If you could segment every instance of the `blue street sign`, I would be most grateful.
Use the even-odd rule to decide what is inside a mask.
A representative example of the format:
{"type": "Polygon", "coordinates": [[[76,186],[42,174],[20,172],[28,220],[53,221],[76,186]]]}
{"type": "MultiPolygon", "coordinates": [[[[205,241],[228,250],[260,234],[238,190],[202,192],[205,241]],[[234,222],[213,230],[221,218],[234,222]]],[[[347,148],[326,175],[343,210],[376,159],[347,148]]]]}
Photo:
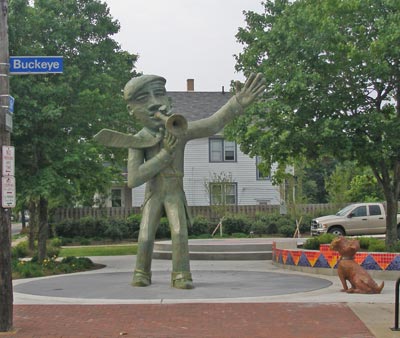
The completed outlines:
{"type": "Polygon", "coordinates": [[[9,96],[9,105],[8,109],[9,113],[14,113],[14,103],[15,101],[14,96],[13,98],[10,94],[9,96]]]}
{"type": "Polygon", "coordinates": [[[10,65],[9,74],[35,74],[58,73],[63,73],[63,56],[10,56],[10,65]]]}

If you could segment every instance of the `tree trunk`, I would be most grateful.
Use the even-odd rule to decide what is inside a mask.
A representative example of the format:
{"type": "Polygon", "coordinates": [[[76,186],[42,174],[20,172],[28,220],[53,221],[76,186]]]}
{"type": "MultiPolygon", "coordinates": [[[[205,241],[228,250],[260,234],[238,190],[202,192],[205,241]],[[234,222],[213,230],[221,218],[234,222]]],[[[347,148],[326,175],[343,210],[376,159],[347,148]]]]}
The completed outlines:
{"type": "Polygon", "coordinates": [[[38,228],[37,225],[38,221],[37,220],[37,206],[35,202],[30,202],[29,205],[30,220],[29,223],[29,250],[33,252],[35,248],[35,244],[36,234],[37,233],[36,229],[38,228]]]}
{"type": "Polygon", "coordinates": [[[396,243],[398,238],[397,220],[398,202],[392,195],[391,198],[388,196],[386,196],[386,200],[387,204],[386,211],[387,215],[386,216],[386,247],[390,249],[394,247],[396,243]]]}
{"type": "Polygon", "coordinates": [[[26,227],[26,218],[25,216],[26,210],[27,209],[23,208],[21,210],[21,219],[22,229],[23,231],[26,227]]]}
{"type": "Polygon", "coordinates": [[[39,262],[43,261],[47,256],[47,250],[48,228],[48,201],[45,197],[40,197],[39,206],[39,221],[38,244],[38,258],[39,262]]]}

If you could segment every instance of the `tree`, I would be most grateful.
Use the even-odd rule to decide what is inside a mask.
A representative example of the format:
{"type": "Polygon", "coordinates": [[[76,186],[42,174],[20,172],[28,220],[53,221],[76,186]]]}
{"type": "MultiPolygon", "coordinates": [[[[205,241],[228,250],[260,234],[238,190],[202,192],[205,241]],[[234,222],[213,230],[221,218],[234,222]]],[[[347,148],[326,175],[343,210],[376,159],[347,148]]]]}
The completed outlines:
{"type": "Polygon", "coordinates": [[[232,172],[222,172],[218,173],[212,172],[214,173],[210,173],[210,178],[204,182],[204,186],[210,197],[210,205],[212,210],[220,220],[227,214],[228,205],[231,205],[235,202],[228,200],[236,195],[231,191],[234,189],[234,185],[232,176],[232,172]]]}
{"type": "Polygon", "coordinates": [[[393,0],[300,0],[292,3],[286,0],[264,1],[265,12],[261,14],[249,11],[245,13],[248,26],[239,29],[237,40],[245,45],[243,52],[237,56],[237,69],[247,73],[256,69],[263,72],[269,84],[266,101],[252,108],[247,115],[238,120],[231,126],[230,135],[235,137],[245,153],[261,155],[267,167],[277,161],[282,167],[300,156],[313,160],[328,155],[340,161],[354,160],[361,166],[369,166],[383,190],[387,205],[387,228],[386,245],[394,246],[398,232],[396,218],[400,186],[400,139],[398,135],[400,124],[400,2],[393,0]]]}
{"type": "Polygon", "coordinates": [[[104,163],[115,163],[119,155],[92,142],[92,136],[105,127],[126,131],[128,125],[133,126],[129,120],[121,90],[132,75],[131,70],[137,57],[122,50],[112,36],[119,31],[119,23],[111,18],[107,5],[97,0],[38,0],[34,1],[22,0],[10,0],[10,55],[58,55],[64,57],[64,74],[51,74],[15,76],[11,79],[12,94],[15,98],[14,132],[12,136],[16,149],[16,167],[19,197],[23,205],[29,206],[31,213],[37,215],[39,234],[39,260],[46,257],[46,241],[48,234],[48,214],[54,207],[62,205],[91,205],[95,192],[104,192],[120,172],[116,165],[104,165],[104,163]]]}
{"type": "Polygon", "coordinates": [[[326,189],[328,192],[330,203],[366,202],[382,201],[384,199],[383,192],[372,172],[369,167],[359,167],[353,162],[348,161],[337,165],[334,171],[326,180],[326,189]]]}

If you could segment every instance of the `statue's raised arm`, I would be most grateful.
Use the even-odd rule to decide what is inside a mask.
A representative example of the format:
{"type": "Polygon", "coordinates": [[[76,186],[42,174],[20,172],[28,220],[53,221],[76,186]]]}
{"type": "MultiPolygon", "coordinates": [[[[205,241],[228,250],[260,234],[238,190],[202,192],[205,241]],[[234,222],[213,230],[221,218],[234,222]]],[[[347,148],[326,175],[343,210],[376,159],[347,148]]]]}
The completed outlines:
{"type": "Polygon", "coordinates": [[[264,74],[258,73],[259,74],[252,73],[248,78],[242,88],[239,88],[238,82],[236,85],[236,93],[229,101],[210,117],[196,121],[190,122],[188,132],[187,134],[190,139],[205,137],[214,135],[224,128],[225,125],[244,112],[245,108],[257,100],[266,89],[264,74]]]}

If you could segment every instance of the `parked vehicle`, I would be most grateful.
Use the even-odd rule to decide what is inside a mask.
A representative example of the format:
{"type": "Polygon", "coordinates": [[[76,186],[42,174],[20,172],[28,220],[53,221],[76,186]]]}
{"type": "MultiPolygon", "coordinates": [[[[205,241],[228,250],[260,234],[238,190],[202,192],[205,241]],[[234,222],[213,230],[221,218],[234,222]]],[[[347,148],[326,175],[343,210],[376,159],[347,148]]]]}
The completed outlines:
{"type": "MultiPolygon", "coordinates": [[[[330,233],[336,235],[363,235],[386,234],[386,212],[383,203],[355,203],[347,206],[334,215],[325,216],[313,219],[311,222],[311,235],[315,236],[325,233],[330,233]]],[[[400,214],[397,215],[398,232],[400,232],[400,214]]]]}

